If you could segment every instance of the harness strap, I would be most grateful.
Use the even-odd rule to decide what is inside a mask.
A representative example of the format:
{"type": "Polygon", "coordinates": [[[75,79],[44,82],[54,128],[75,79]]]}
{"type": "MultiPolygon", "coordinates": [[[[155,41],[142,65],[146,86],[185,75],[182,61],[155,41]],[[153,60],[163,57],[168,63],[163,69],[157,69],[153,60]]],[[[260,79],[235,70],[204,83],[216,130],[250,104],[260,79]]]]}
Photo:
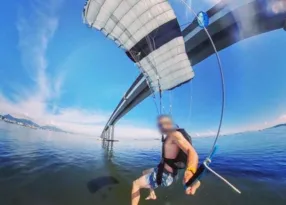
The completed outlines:
{"type": "Polygon", "coordinates": [[[164,145],[166,139],[165,139],[163,135],[162,136],[161,140],[162,142],[162,150],[161,161],[158,165],[157,167],[158,169],[156,177],[156,181],[159,186],[162,184],[162,178],[164,170],[164,165],[166,164],[170,166],[173,170],[173,176],[176,176],[178,172],[177,168],[174,163],[173,161],[175,160],[167,159],[163,156],[165,156],[165,152],[164,145]]]}
{"type": "Polygon", "coordinates": [[[160,163],[157,167],[158,169],[156,179],[157,184],[160,186],[162,183],[162,178],[164,170],[164,164],[165,163],[161,162],[160,163]]]}
{"type": "Polygon", "coordinates": [[[171,167],[173,170],[177,170],[178,166],[177,168],[176,163],[177,162],[176,159],[172,159],[164,158],[164,163],[171,167]]]}
{"type": "Polygon", "coordinates": [[[160,186],[162,182],[162,177],[164,169],[164,145],[165,139],[163,135],[161,137],[162,146],[161,157],[161,161],[158,165],[157,167],[158,169],[156,179],[157,184],[160,186]]]}

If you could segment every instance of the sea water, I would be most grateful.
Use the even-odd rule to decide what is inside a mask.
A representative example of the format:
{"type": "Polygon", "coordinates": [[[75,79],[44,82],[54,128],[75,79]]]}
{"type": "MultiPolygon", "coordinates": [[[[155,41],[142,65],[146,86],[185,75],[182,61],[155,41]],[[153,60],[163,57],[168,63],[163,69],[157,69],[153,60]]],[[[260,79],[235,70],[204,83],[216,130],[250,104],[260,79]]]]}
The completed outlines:
{"type": "MultiPolygon", "coordinates": [[[[0,205],[103,205],[108,204],[121,205],[130,204],[130,191],[132,181],[139,176],[144,169],[156,166],[160,158],[161,144],[159,140],[146,140],[142,139],[132,140],[123,140],[108,146],[94,137],[51,132],[29,129],[0,122],[0,205]],[[93,194],[88,187],[88,182],[104,176],[111,176],[118,180],[118,184],[106,186],[93,194]]],[[[183,205],[188,204],[211,205],[224,205],[228,204],[235,205],[286,205],[286,128],[281,127],[262,131],[245,133],[221,137],[218,142],[219,149],[212,163],[212,167],[235,185],[242,191],[241,195],[234,192],[218,179],[210,174],[206,175],[202,181],[202,185],[194,197],[184,195],[181,176],[171,187],[156,190],[158,201],[144,201],[148,191],[143,191],[140,204],[161,205],[183,205]]],[[[195,138],[193,143],[199,154],[201,160],[206,156],[210,149],[213,138],[195,138]]]]}

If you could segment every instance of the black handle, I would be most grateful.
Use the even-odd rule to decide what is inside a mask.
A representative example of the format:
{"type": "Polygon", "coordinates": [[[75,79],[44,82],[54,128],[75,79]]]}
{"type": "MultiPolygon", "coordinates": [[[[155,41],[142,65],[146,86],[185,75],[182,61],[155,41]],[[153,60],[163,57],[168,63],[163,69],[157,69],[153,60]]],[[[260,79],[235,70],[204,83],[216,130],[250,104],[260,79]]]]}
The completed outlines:
{"type": "Polygon", "coordinates": [[[190,186],[204,173],[206,169],[204,165],[205,164],[201,164],[197,170],[196,172],[190,180],[189,178],[189,180],[185,185],[186,188],[190,186]]]}

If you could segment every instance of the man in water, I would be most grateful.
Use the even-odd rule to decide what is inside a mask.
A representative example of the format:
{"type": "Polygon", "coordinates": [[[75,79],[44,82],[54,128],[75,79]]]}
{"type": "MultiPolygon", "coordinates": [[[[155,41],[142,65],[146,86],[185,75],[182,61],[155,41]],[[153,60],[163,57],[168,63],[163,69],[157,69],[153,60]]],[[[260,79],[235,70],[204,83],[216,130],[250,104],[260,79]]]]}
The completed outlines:
{"type": "MultiPolygon", "coordinates": [[[[185,153],[187,157],[186,168],[184,175],[183,183],[185,184],[193,176],[197,169],[198,163],[198,154],[192,146],[190,142],[184,137],[182,133],[175,129],[171,116],[163,115],[158,117],[157,121],[159,130],[160,130],[161,134],[166,136],[163,146],[164,152],[163,171],[161,181],[161,186],[166,187],[171,185],[177,172],[167,161],[171,161],[175,159],[181,150],[185,153]]],[[[138,205],[140,198],[140,189],[145,188],[150,189],[150,193],[146,200],[155,200],[156,196],[154,190],[159,186],[157,177],[160,175],[158,175],[159,165],[158,167],[144,171],[142,176],[133,182],[131,201],[132,201],[131,205],[138,205]]],[[[188,187],[185,192],[189,195],[194,195],[197,189],[201,185],[198,180],[192,187],[188,187]]]]}

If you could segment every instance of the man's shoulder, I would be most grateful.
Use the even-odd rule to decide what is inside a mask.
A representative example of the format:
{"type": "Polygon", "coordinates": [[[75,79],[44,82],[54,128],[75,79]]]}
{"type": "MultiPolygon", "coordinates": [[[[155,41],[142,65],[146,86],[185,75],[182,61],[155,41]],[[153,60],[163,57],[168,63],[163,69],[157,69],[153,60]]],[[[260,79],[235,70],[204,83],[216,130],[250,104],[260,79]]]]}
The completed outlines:
{"type": "Polygon", "coordinates": [[[180,131],[176,130],[175,130],[171,132],[170,135],[171,137],[175,139],[178,139],[184,136],[182,134],[180,131]]]}

